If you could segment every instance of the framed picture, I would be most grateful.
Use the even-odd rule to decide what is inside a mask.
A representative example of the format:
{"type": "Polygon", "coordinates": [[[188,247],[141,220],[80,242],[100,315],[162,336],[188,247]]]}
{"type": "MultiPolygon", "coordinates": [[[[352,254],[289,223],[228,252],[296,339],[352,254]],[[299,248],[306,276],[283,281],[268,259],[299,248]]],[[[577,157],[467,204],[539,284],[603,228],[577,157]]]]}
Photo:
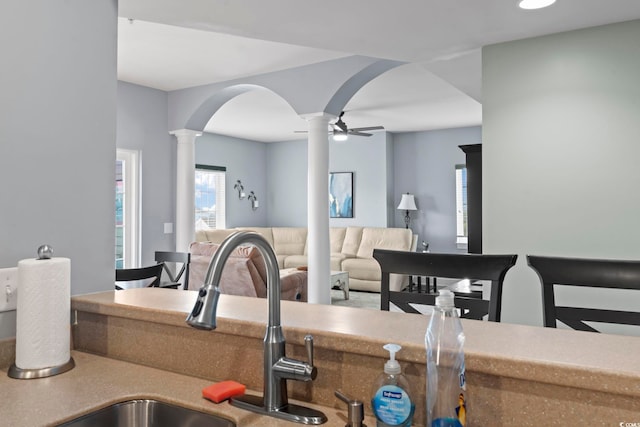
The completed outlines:
{"type": "Polygon", "coordinates": [[[330,218],[353,218],[353,172],[331,172],[329,179],[329,194],[330,218]]]}

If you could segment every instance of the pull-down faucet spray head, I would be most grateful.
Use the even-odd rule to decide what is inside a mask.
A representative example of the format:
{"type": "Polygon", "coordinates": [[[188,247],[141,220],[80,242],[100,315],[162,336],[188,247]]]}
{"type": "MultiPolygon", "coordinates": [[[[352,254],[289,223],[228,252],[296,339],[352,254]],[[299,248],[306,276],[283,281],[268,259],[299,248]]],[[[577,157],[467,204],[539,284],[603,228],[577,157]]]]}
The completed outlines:
{"type": "Polygon", "coordinates": [[[216,329],[217,306],[220,294],[219,284],[222,272],[222,268],[233,248],[223,243],[214,254],[209,264],[205,278],[204,285],[198,290],[198,297],[192,310],[186,320],[188,324],[196,328],[206,330],[211,330],[216,329]]]}
{"type": "Polygon", "coordinates": [[[220,293],[219,289],[217,285],[211,285],[207,286],[203,286],[199,291],[198,298],[192,310],[187,318],[187,323],[197,329],[210,330],[216,329],[217,306],[220,293]]]}

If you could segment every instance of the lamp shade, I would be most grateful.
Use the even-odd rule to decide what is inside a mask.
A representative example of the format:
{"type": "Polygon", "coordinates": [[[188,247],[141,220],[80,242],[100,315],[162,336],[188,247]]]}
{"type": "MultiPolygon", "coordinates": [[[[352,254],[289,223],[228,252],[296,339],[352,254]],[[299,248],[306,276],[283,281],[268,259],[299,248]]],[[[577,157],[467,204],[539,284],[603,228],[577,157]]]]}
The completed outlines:
{"type": "Polygon", "coordinates": [[[402,210],[417,210],[417,208],[415,202],[414,196],[413,194],[405,193],[407,194],[402,194],[402,197],[400,203],[397,208],[397,209],[402,210]]]}

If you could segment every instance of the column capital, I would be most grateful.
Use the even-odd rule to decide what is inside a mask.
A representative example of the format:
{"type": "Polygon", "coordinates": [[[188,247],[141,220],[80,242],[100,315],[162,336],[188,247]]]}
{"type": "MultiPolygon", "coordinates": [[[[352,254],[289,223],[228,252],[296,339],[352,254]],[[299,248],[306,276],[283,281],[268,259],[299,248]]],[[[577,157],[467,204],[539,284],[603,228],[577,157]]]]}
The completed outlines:
{"type": "Polygon", "coordinates": [[[203,132],[186,129],[179,129],[177,130],[169,131],[169,134],[176,136],[178,142],[183,142],[195,141],[195,138],[201,136],[203,132]]]}
{"type": "Polygon", "coordinates": [[[310,113],[300,114],[300,117],[308,121],[312,121],[318,119],[322,119],[328,121],[338,118],[336,117],[338,116],[324,112],[317,112],[315,113],[310,113]]]}

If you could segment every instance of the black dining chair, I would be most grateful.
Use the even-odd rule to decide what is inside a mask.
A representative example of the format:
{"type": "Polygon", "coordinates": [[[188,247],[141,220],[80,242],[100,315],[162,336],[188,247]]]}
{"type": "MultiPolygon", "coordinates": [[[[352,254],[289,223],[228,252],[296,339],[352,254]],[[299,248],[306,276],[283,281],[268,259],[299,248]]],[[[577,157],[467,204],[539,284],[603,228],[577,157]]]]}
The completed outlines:
{"type": "Polygon", "coordinates": [[[156,251],[155,254],[155,261],[164,265],[164,270],[169,279],[169,282],[161,282],[160,287],[165,287],[176,288],[180,286],[182,278],[184,277],[183,286],[184,291],[188,289],[189,281],[189,277],[190,253],[186,252],[178,252],[156,251]],[[174,274],[174,270],[166,263],[172,263],[178,271],[174,274]]]}
{"type": "Polygon", "coordinates": [[[389,278],[392,273],[398,274],[417,275],[435,278],[462,279],[468,279],[467,285],[479,281],[491,281],[491,288],[489,300],[482,299],[481,292],[465,289],[460,289],[459,285],[453,287],[455,306],[460,309],[460,317],[481,320],[487,315],[489,321],[499,322],[501,317],[502,295],[502,288],[506,272],[516,263],[517,255],[452,254],[410,252],[375,249],[373,255],[380,265],[382,273],[381,290],[381,310],[388,310],[391,303],[406,312],[415,313],[420,312],[410,304],[416,304],[434,306],[437,293],[423,292],[391,291],[389,287],[389,278]]]}
{"type": "Polygon", "coordinates": [[[117,290],[133,288],[148,287],[156,287],[160,286],[160,282],[163,269],[163,263],[152,265],[152,266],[137,268],[116,269],[115,280],[116,282],[115,287],[117,290]]]}
{"type": "Polygon", "coordinates": [[[640,261],[553,257],[528,255],[527,260],[528,264],[538,275],[541,281],[543,304],[543,323],[545,327],[557,327],[558,321],[576,330],[595,332],[601,332],[585,322],[590,322],[640,326],[640,312],[613,310],[601,308],[591,308],[572,306],[560,306],[556,303],[555,292],[556,286],[568,286],[572,287],[640,290],[640,261]]]}

